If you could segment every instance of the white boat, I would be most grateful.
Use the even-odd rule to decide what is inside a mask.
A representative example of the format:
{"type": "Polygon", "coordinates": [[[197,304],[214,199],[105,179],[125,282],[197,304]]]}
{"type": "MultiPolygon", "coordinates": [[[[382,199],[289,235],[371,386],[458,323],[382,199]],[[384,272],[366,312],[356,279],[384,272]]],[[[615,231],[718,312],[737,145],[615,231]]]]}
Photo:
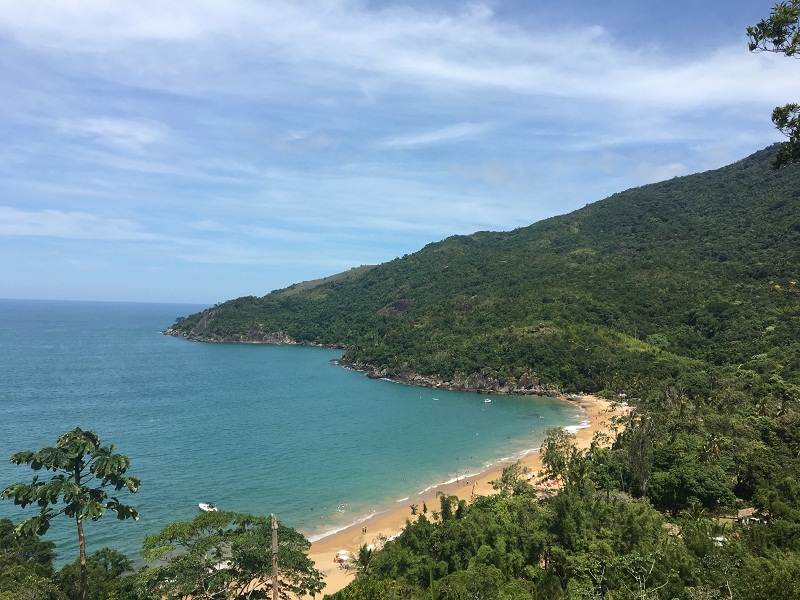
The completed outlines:
{"type": "Polygon", "coordinates": [[[492,401],[491,399],[487,398],[485,398],[484,401],[484,403],[491,403],[492,401]]]}
{"type": "Polygon", "coordinates": [[[213,512],[218,510],[214,503],[210,502],[202,502],[198,505],[200,509],[201,510],[205,512],[213,512]]]}

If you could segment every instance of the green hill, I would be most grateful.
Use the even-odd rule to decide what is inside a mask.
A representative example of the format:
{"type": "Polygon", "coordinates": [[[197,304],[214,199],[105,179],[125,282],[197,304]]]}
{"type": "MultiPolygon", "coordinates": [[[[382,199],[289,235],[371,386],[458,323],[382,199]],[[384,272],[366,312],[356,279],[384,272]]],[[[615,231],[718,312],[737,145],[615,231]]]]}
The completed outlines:
{"type": "Polygon", "coordinates": [[[382,376],[431,385],[515,393],[544,393],[550,388],[634,396],[620,432],[609,432],[609,447],[595,446],[583,453],[569,446],[562,431],[551,431],[541,454],[561,471],[566,485],[559,494],[540,505],[519,478],[509,484],[515,491],[477,500],[467,507],[444,495],[432,521],[423,513],[371,561],[335,600],[370,598],[729,598],[797,598],[800,558],[800,289],[800,164],[773,171],[774,146],[721,169],[628,190],[569,214],[506,233],[483,232],[448,238],[406,257],[331,280],[311,282],[259,298],[239,298],[178,321],[168,333],[199,340],[316,343],[346,348],[345,358],[382,376]],[[729,517],[744,507],[754,518],[738,525],[729,517]]]}
{"type": "Polygon", "coordinates": [[[776,172],[769,167],[777,148],[771,147],[724,168],[625,191],[571,213],[508,232],[480,232],[466,236],[454,236],[387,263],[272,292],[266,296],[238,298],[177,321],[167,333],[204,341],[261,341],[327,345],[346,349],[345,360],[374,368],[380,375],[407,378],[413,373],[444,385],[514,391],[536,382],[573,391],[639,392],[667,379],[686,378],[701,390],[713,385],[716,370],[757,361],[769,374],[795,380],[798,369],[798,290],[793,282],[800,278],[800,168],[797,164],[776,172]]]}

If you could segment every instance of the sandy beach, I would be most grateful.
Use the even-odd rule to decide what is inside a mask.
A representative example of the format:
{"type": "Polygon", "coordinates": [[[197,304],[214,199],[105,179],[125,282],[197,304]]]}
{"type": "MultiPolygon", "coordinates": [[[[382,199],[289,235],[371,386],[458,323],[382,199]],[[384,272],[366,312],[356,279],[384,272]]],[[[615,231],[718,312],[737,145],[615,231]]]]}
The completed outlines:
{"type": "MultiPolygon", "coordinates": [[[[339,551],[344,550],[356,553],[363,544],[379,544],[380,539],[397,535],[404,527],[407,519],[412,518],[410,506],[415,503],[420,509],[425,502],[430,513],[439,509],[438,492],[457,496],[468,501],[475,495],[487,495],[496,493],[489,482],[498,478],[506,464],[497,465],[471,478],[438,487],[425,493],[412,496],[401,506],[376,515],[363,522],[313,542],[309,554],[315,565],[324,575],[326,586],[322,593],[331,594],[345,587],[353,578],[355,572],[343,569],[333,560],[339,551]]],[[[596,431],[611,432],[611,418],[621,412],[622,408],[615,408],[610,401],[594,396],[584,395],[575,400],[563,400],[581,407],[586,414],[587,426],[575,431],[576,443],[580,448],[588,448],[596,431]]],[[[538,453],[530,453],[521,460],[536,475],[541,469],[541,461],[538,453]]]]}

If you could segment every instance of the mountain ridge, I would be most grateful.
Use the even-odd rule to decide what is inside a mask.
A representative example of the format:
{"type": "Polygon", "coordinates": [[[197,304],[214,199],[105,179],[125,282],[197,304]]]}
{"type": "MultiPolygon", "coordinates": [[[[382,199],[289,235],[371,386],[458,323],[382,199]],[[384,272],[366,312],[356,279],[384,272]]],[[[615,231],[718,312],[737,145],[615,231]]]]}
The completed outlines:
{"type": "Polygon", "coordinates": [[[800,256],[800,171],[796,165],[775,172],[770,165],[778,146],[772,146],[723,168],[622,191],[565,215],[553,217],[507,232],[481,232],[447,238],[393,261],[320,280],[316,285],[294,286],[262,296],[238,298],[177,321],[166,333],[195,340],[317,344],[346,349],[344,360],[382,376],[448,385],[480,374],[494,389],[513,388],[523,378],[535,380],[545,389],[627,392],[677,372],[709,371],[787,346],[797,302],[789,302],[792,319],[783,319],[788,298],[793,298],[800,256]]]}

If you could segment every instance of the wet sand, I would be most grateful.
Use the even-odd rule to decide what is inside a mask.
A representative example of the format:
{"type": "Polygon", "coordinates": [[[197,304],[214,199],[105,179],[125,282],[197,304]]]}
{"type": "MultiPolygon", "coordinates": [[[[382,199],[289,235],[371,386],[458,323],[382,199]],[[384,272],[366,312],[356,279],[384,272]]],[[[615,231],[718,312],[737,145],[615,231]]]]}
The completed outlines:
{"type": "MultiPolygon", "coordinates": [[[[440,502],[436,495],[440,492],[468,500],[475,496],[496,493],[489,482],[499,478],[506,464],[498,464],[474,477],[466,478],[454,483],[439,486],[425,493],[412,496],[400,506],[375,515],[367,520],[313,542],[308,556],[315,562],[315,567],[323,573],[326,584],[323,593],[330,594],[342,589],[353,579],[354,571],[342,569],[333,559],[341,549],[356,554],[363,544],[380,546],[380,540],[397,535],[404,527],[407,519],[412,519],[411,505],[416,504],[421,512],[423,503],[427,504],[429,518],[433,511],[440,509],[440,502]]],[[[565,400],[582,408],[586,414],[587,426],[574,432],[578,448],[588,448],[596,431],[611,432],[611,418],[621,413],[622,407],[615,407],[607,400],[593,396],[579,396],[579,400],[565,400]]],[[[530,469],[535,476],[542,468],[539,453],[531,453],[522,458],[522,463],[530,469]]]]}

